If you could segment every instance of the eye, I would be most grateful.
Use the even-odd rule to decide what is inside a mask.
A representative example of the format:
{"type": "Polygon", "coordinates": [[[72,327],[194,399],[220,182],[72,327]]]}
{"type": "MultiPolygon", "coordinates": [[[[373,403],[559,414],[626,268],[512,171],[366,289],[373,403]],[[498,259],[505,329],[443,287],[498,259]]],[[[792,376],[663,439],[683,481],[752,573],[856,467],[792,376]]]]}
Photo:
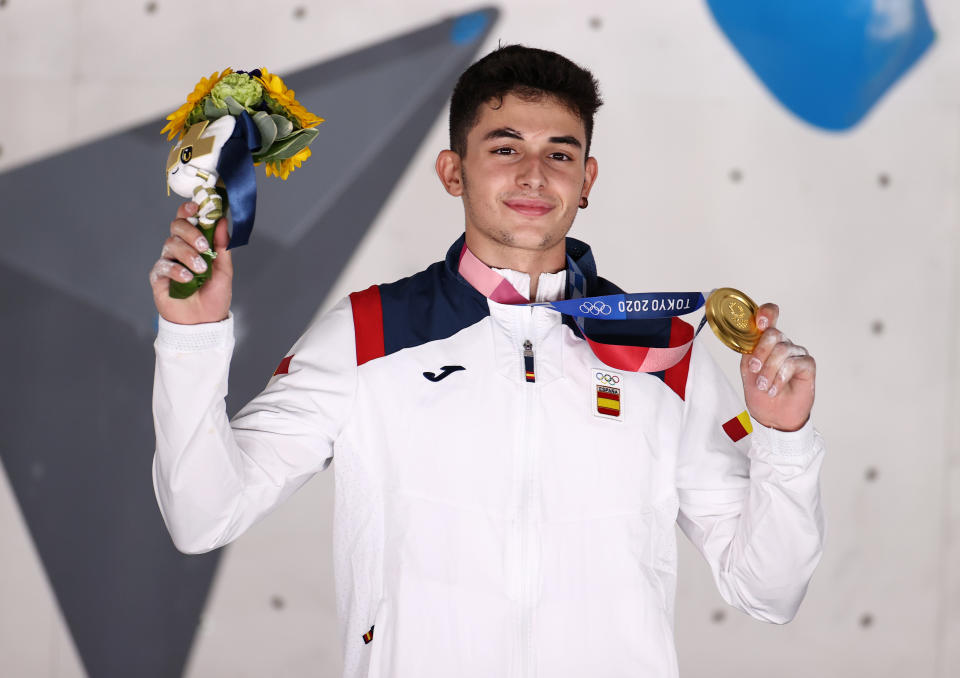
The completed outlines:
{"type": "Polygon", "coordinates": [[[501,155],[510,155],[515,153],[514,149],[507,147],[500,147],[490,151],[494,154],[501,155]]]}
{"type": "Polygon", "coordinates": [[[555,152],[547,156],[554,160],[567,161],[573,160],[568,154],[562,152],[555,152]]]}
{"type": "Polygon", "coordinates": [[[188,164],[192,157],[193,151],[192,146],[187,146],[181,150],[180,157],[180,161],[184,164],[188,164]]]}

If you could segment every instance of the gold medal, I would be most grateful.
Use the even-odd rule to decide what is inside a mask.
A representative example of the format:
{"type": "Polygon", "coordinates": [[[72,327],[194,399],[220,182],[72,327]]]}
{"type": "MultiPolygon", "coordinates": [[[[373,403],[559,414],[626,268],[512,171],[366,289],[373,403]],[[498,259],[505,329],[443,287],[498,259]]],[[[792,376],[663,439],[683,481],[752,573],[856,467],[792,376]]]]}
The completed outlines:
{"type": "Polygon", "coordinates": [[[756,326],[755,317],[758,307],[747,295],[733,288],[721,288],[713,291],[707,299],[705,310],[706,318],[717,337],[727,346],[740,353],[752,353],[762,333],[756,326]]]}

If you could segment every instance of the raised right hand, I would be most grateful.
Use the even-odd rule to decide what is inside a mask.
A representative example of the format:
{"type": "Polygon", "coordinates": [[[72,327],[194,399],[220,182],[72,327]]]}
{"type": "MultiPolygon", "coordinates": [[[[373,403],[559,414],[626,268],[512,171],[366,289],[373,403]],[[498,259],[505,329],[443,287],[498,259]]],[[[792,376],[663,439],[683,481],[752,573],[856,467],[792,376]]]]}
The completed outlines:
{"type": "Polygon", "coordinates": [[[188,202],[179,207],[176,218],[170,225],[171,236],[164,243],[160,258],[151,269],[149,277],[157,310],[165,320],[179,324],[195,324],[220,321],[227,318],[231,302],[233,270],[231,253],[226,249],[229,242],[226,218],[221,218],[216,225],[213,245],[217,256],[213,261],[211,276],[199,290],[186,299],[174,299],[169,296],[169,280],[188,281],[194,276],[191,271],[202,272],[207,265],[200,253],[208,249],[208,244],[201,231],[186,220],[196,214],[198,207],[196,203],[188,202]]]}

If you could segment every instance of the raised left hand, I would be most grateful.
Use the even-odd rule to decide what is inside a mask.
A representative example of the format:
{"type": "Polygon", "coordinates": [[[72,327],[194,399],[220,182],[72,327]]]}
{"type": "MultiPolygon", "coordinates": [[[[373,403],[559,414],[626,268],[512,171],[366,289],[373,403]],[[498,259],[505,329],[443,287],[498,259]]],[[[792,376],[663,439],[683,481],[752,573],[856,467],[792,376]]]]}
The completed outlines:
{"type": "Polygon", "coordinates": [[[794,431],[802,427],[808,419],[814,402],[816,367],[815,361],[802,346],[795,345],[775,327],[780,313],[776,304],[765,304],[758,309],[756,316],[756,325],[763,333],[753,352],[742,356],[740,368],[747,407],[750,415],[763,426],[785,431],[794,431]]]}

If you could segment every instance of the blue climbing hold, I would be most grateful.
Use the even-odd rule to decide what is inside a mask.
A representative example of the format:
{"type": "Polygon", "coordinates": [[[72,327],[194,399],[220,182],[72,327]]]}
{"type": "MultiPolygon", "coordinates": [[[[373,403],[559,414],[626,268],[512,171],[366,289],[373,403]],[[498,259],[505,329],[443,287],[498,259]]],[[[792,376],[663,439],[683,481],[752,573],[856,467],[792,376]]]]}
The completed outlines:
{"type": "Polygon", "coordinates": [[[490,22],[489,14],[486,10],[481,10],[458,17],[454,22],[452,27],[450,37],[452,43],[460,45],[471,43],[481,36],[490,22]]]}
{"type": "Polygon", "coordinates": [[[829,130],[845,130],[854,127],[887,91],[924,53],[936,39],[923,0],[805,0],[801,2],[760,0],[706,0],[720,27],[751,68],[776,98],[792,112],[810,124],[829,130]]]}

